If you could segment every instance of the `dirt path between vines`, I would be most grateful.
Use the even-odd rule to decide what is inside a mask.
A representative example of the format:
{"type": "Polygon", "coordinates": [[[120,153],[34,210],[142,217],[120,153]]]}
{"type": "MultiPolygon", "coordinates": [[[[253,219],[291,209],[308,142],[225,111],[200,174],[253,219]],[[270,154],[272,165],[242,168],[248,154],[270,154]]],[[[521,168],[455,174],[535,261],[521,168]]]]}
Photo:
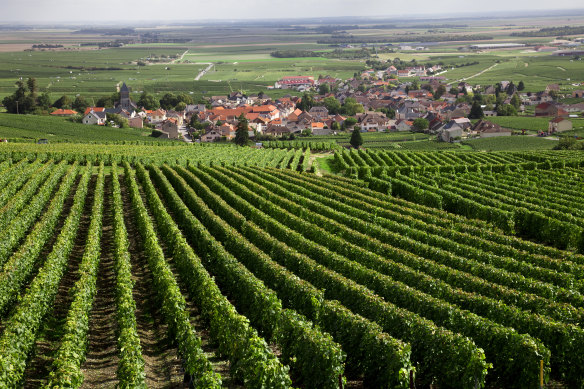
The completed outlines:
{"type": "MultiPolygon", "coordinates": [[[[78,268],[84,253],[88,230],[91,219],[91,211],[96,181],[96,177],[92,177],[89,187],[74,246],[69,257],[67,267],[59,286],[58,292],[53,305],[53,310],[48,313],[36,341],[32,357],[27,364],[24,376],[25,376],[24,388],[39,388],[46,380],[51,370],[54,356],[60,345],[60,341],[63,334],[63,329],[73,297],[71,290],[78,278],[78,268]]],[[[48,246],[43,251],[41,258],[47,257],[57,239],[60,229],[69,213],[77,187],[70,194],[63,212],[56,229],[55,235],[48,246]]]]}
{"type": "Polygon", "coordinates": [[[168,327],[164,324],[159,302],[156,298],[155,291],[153,287],[152,276],[148,268],[147,258],[143,249],[143,245],[130,201],[129,191],[125,183],[125,177],[120,176],[120,180],[124,207],[124,215],[130,243],[130,250],[132,261],[132,272],[135,283],[133,292],[136,303],[136,316],[141,345],[145,364],[146,383],[149,388],[185,388],[182,363],[178,355],[178,351],[168,336],[168,327]]]}
{"type": "Polygon", "coordinates": [[[115,308],[115,284],[113,242],[113,228],[111,175],[107,175],[105,180],[104,195],[104,204],[102,230],[101,256],[98,271],[97,286],[96,293],[89,321],[88,347],[86,359],[81,367],[84,378],[82,388],[113,388],[117,382],[116,372],[118,363],[115,308]]]}

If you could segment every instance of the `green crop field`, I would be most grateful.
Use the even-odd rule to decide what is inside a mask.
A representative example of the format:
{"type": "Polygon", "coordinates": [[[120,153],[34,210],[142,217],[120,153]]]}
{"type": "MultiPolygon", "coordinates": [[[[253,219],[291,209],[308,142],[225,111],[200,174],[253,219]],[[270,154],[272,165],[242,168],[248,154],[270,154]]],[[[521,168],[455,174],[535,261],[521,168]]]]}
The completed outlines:
{"type": "Polygon", "coordinates": [[[73,142],[77,143],[90,142],[119,142],[123,141],[144,142],[159,141],[155,138],[150,137],[151,131],[146,129],[121,128],[123,129],[100,126],[90,126],[71,122],[64,118],[44,116],[26,115],[0,114],[0,138],[15,139],[35,141],[39,139],[46,139],[50,142],[73,142]]]}
{"type": "Polygon", "coordinates": [[[540,137],[528,136],[508,136],[506,137],[498,137],[468,140],[461,142],[465,145],[469,145],[475,150],[498,151],[524,151],[541,149],[542,150],[551,150],[558,142],[557,140],[553,140],[540,137]]]}

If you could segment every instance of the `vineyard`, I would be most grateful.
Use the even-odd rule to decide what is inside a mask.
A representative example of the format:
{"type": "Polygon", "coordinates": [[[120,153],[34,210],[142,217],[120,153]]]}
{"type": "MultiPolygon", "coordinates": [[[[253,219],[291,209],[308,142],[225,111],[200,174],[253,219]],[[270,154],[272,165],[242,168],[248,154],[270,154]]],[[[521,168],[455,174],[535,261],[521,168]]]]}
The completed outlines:
{"type": "Polygon", "coordinates": [[[578,206],[584,198],[584,161],[578,152],[469,153],[459,152],[335,151],[335,166],[343,175],[312,175],[310,148],[270,149],[262,150],[224,146],[118,145],[49,145],[42,151],[27,144],[13,144],[0,151],[0,387],[100,387],[293,388],[400,388],[437,386],[441,388],[531,388],[539,386],[541,365],[544,380],[575,388],[584,387],[584,282],[584,214],[578,206]]]}
{"type": "Polygon", "coordinates": [[[26,158],[33,160],[38,159],[84,163],[88,162],[97,164],[102,162],[107,165],[114,163],[120,164],[124,162],[162,165],[166,163],[184,165],[188,162],[209,165],[245,165],[263,167],[288,168],[293,170],[306,171],[312,169],[310,158],[310,146],[306,145],[287,149],[274,148],[267,150],[237,147],[233,144],[212,144],[206,143],[194,144],[162,142],[154,145],[150,144],[131,144],[77,144],[73,143],[45,144],[19,143],[0,143],[0,160],[6,160],[10,159],[19,160],[26,158]]]}

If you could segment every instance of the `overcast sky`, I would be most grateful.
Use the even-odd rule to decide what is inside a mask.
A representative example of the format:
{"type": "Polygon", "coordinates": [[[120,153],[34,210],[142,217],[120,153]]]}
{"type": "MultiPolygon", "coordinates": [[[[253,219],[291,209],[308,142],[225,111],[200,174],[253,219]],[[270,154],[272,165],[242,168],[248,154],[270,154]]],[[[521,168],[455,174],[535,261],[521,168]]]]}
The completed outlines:
{"type": "Polygon", "coordinates": [[[459,13],[524,10],[529,11],[551,9],[577,9],[584,8],[584,3],[580,0],[494,0],[486,1],[464,0],[418,0],[414,1],[376,0],[225,0],[142,0],[138,1],[110,0],[0,0],[0,22],[70,22],[79,21],[110,22],[164,20],[243,19],[288,18],[340,16],[387,16],[410,15],[421,13],[443,17],[451,13],[459,13]]]}

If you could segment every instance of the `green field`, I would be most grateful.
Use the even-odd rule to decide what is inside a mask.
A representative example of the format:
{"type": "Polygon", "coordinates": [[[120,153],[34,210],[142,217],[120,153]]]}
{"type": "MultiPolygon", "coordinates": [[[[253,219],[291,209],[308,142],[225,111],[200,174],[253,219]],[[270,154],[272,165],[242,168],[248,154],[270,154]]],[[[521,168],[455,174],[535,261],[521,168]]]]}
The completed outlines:
{"type": "Polygon", "coordinates": [[[550,150],[559,142],[556,140],[552,140],[544,138],[531,136],[510,136],[505,137],[499,137],[476,139],[463,141],[462,144],[470,146],[475,150],[488,151],[516,151],[539,150],[550,150]]]}
{"type": "Polygon", "coordinates": [[[149,142],[158,141],[158,139],[148,136],[152,133],[147,129],[119,128],[114,128],[102,126],[93,126],[74,123],[64,118],[32,115],[17,115],[4,113],[0,115],[0,138],[27,140],[34,141],[40,139],[47,139],[51,142],[72,142],[76,143],[91,142],[121,142],[125,141],[132,142],[149,142]]]}
{"type": "MultiPolygon", "coordinates": [[[[522,130],[524,129],[532,131],[547,131],[549,122],[552,118],[548,117],[538,117],[516,116],[503,116],[499,117],[489,117],[484,119],[503,126],[501,127],[517,130],[522,130]]],[[[574,130],[584,128],[584,119],[578,118],[571,118],[574,130]]]]}

